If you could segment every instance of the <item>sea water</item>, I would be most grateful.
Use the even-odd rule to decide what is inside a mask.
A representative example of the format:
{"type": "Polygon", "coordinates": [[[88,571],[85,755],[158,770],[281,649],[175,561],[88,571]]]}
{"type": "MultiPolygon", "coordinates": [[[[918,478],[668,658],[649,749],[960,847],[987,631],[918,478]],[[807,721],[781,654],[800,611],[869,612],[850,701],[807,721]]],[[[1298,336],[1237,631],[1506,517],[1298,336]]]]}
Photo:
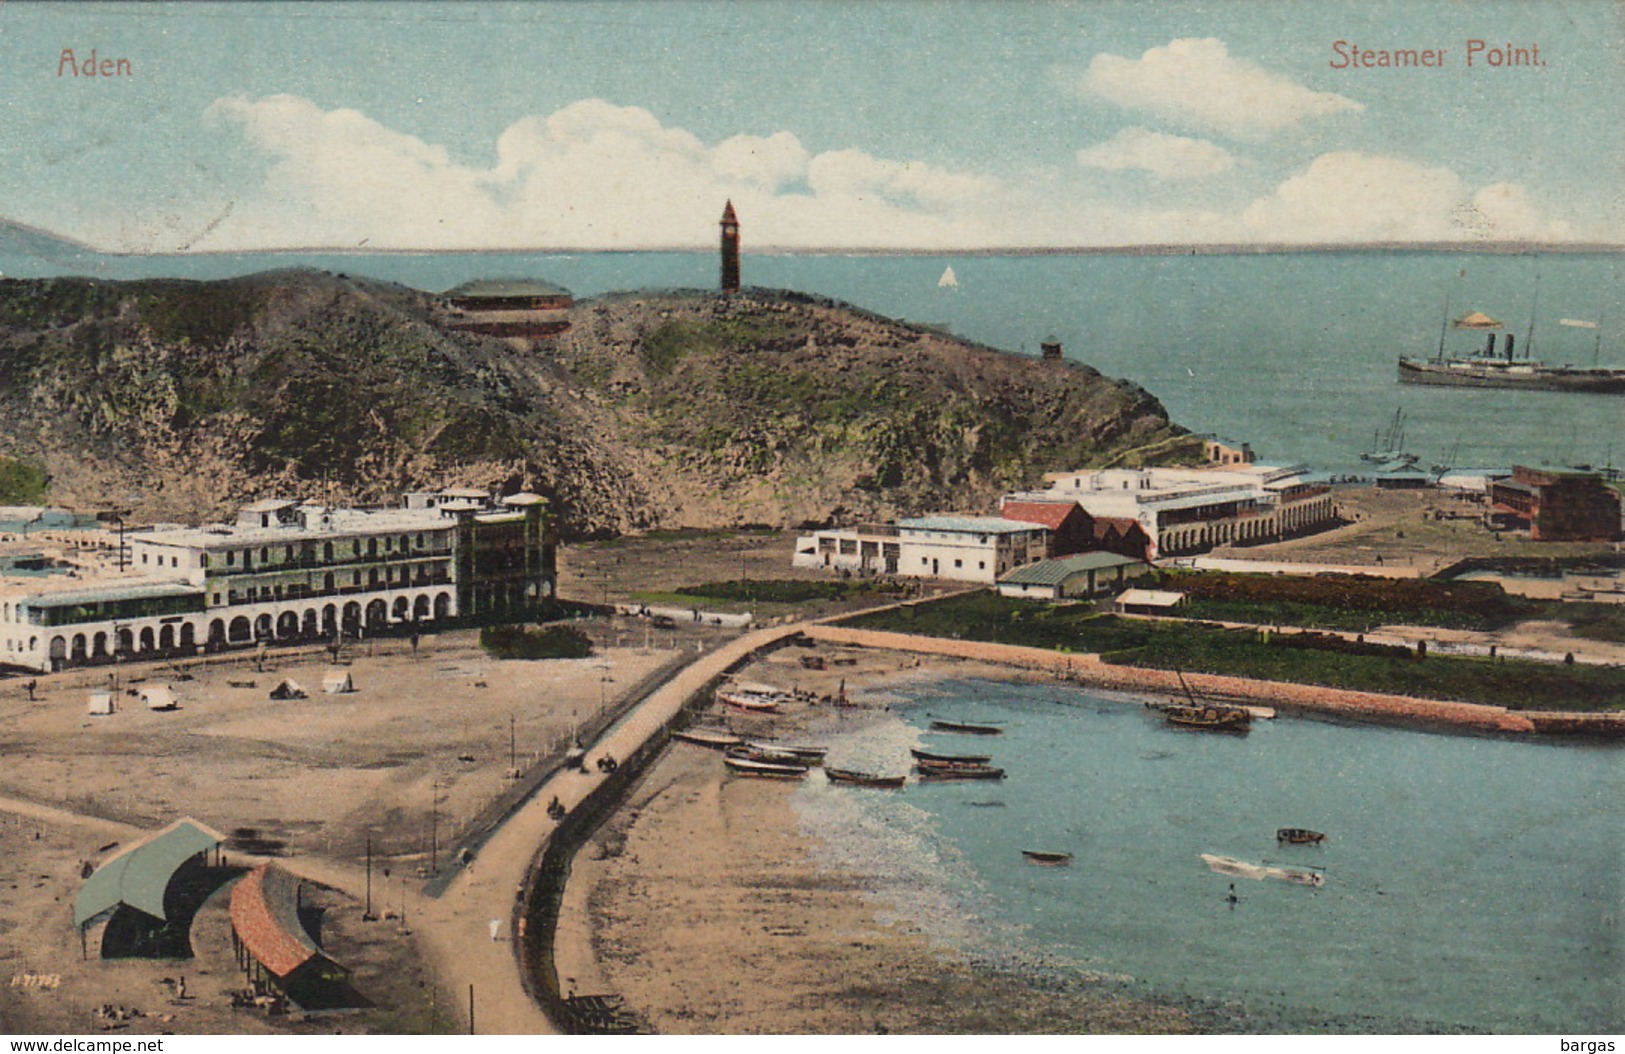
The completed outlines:
{"type": "Polygon", "coordinates": [[[1179,729],[1140,705],[1065,686],[964,681],[901,689],[887,721],[831,739],[831,764],[904,772],[910,744],[946,752],[991,753],[1009,777],[1001,782],[910,783],[899,793],[807,781],[795,803],[825,865],[869,873],[880,912],[917,924],[939,943],[982,959],[1122,985],[1127,992],[1221,1011],[1204,1022],[1258,1031],[1616,1033],[1624,1030],[1622,858],[1625,791],[1619,747],[1439,734],[1288,718],[1259,722],[1245,735],[1179,729]],[[1322,872],[1321,888],[1216,874],[1200,859],[1204,853],[1322,872]],[[1000,725],[1004,734],[984,737],[929,732],[932,718],[1000,725]],[[1275,830],[1288,825],[1327,833],[1320,846],[1277,846],[1275,830]],[[1070,867],[1041,867],[1024,860],[1021,849],[1071,852],[1070,867]]]}
{"type": "MultiPolygon", "coordinates": [[[[1619,254],[1493,254],[1418,252],[1330,252],[1298,254],[917,256],[749,255],[743,260],[746,284],[827,295],[888,316],[944,326],[960,336],[1007,350],[1037,354],[1039,343],[1054,336],[1067,357],[1140,384],[1163,402],[1177,423],[1251,445],[1271,463],[1305,463],[1337,473],[1359,468],[1359,453],[1386,446],[1396,415],[1404,415],[1404,448],[1428,463],[1473,467],[1625,463],[1625,399],[1609,395],[1400,386],[1396,359],[1435,354],[1443,335],[1448,353],[1464,354],[1481,349],[1484,334],[1443,330],[1444,321],[1480,309],[1502,321],[1524,350],[1533,322],[1535,355],[1552,363],[1625,365],[1625,286],[1619,254]],[[1559,319],[1601,322],[1597,330],[1561,326],[1559,319]],[[958,286],[938,285],[946,267],[953,266],[958,286]]],[[[703,253],[479,254],[265,254],[127,257],[80,254],[59,259],[15,256],[0,245],[0,271],[15,277],[71,273],[111,277],[217,278],[301,265],[382,279],[437,293],[473,278],[531,276],[566,285],[580,298],[614,290],[716,287],[717,257],[703,253]]]]}

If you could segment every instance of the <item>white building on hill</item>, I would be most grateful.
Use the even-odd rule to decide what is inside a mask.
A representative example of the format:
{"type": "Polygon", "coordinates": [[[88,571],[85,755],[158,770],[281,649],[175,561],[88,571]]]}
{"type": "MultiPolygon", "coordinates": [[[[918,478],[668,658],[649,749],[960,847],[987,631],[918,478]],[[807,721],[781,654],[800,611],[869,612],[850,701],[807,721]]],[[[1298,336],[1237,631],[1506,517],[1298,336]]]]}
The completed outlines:
{"type": "Polygon", "coordinates": [[[1151,557],[1165,557],[1205,551],[1220,545],[1267,541],[1319,529],[1336,520],[1329,486],[1311,476],[1304,466],[1279,467],[1241,463],[1222,469],[1159,468],[1086,470],[1047,474],[1045,490],[1006,495],[1004,503],[1073,500],[1092,517],[1137,521],[1151,539],[1151,557]]]}
{"type": "Polygon", "coordinates": [[[902,519],[892,526],[824,530],[798,539],[792,566],[870,574],[886,574],[992,584],[1011,569],[1045,558],[1050,531],[1038,525],[992,517],[942,515],[902,519]]]}

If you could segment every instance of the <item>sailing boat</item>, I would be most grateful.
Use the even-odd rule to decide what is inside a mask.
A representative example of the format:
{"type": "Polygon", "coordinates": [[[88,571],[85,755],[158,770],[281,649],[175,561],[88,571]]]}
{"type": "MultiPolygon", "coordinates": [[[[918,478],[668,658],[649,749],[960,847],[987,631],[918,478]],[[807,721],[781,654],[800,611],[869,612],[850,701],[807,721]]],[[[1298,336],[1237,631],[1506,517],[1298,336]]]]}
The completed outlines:
{"type": "Polygon", "coordinates": [[[957,289],[959,284],[952,266],[947,266],[944,271],[937,284],[939,288],[950,288],[957,289]]]}
{"type": "Polygon", "coordinates": [[[1404,451],[1405,428],[1407,419],[1402,408],[1399,408],[1385,433],[1380,429],[1374,431],[1372,449],[1359,455],[1361,461],[1382,464],[1413,464],[1418,460],[1416,456],[1404,451]]]}

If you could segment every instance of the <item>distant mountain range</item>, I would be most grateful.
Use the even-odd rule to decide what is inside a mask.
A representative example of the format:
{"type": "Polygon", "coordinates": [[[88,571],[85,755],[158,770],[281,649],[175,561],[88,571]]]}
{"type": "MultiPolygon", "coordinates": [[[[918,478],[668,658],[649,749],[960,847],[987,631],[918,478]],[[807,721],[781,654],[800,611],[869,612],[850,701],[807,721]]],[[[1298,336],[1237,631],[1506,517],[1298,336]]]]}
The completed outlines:
{"type": "MultiPolygon", "coordinates": [[[[750,251],[756,255],[791,255],[808,252],[882,256],[1115,255],[1213,255],[1379,251],[1508,254],[1539,252],[1568,254],[1625,253],[1625,243],[1536,243],[1517,241],[1454,242],[1450,241],[1394,242],[1311,244],[1264,243],[1119,245],[1040,248],[1024,247],[957,250],[896,250],[830,247],[813,250],[754,245],[750,251]]],[[[170,257],[198,260],[216,256],[263,256],[271,267],[278,257],[298,255],[347,256],[385,256],[418,252],[422,250],[314,246],[295,248],[155,254],[110,252],[36,227],[0,218],[0,273],[11,278],[74,274],[118,279],[140,277],[129,268],[129,261],[149,261],[140,274],[153,274],[150,261],[170,257]]],[[[529,252],[543,254],[576,254],[593,251],[565,246],[522,249],[471,248],[455,252],[474,253],[529,252]]],[[[709,247],[643,247],[636,251],[654,252],[715,251],[709,247]]]]}

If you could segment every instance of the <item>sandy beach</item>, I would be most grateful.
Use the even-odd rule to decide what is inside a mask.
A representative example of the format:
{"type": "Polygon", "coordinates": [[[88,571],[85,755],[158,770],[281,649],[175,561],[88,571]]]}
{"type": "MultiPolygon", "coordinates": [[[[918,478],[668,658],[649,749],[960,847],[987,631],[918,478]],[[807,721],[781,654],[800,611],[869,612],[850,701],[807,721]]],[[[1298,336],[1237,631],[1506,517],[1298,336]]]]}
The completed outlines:
{"type": "MultiPolygon", "coordinates": [[[[581,993],[613,990],[652,1031],[663,1033],[1177,1033],[1199,1031],[1184,1010],[1135,1001],[1077,974],[1018,970],[970,960],[905,921],[893,921],[870,876],[832,868],[802,828],[790,800],[794,784],[725,777],[717,753],[676,741],[639,783],[632,796],[577,857],[567,894],[559,956],[562,985],[581,993]]],[[[885,708],[880,684],[941,678],[1022,676],[1006,667],[856,649],[819,649],[821,654],[855,662],[815,673],[794,666],[801,649],[791,647],[764,657],[740,676],[828,695],[844,681],[857,707],[837,713],[828,707],[802,707],[782,718],[728,716],[729,725],[742,732],[812,738],[836,728],[848,733],[885,708]]]]}

